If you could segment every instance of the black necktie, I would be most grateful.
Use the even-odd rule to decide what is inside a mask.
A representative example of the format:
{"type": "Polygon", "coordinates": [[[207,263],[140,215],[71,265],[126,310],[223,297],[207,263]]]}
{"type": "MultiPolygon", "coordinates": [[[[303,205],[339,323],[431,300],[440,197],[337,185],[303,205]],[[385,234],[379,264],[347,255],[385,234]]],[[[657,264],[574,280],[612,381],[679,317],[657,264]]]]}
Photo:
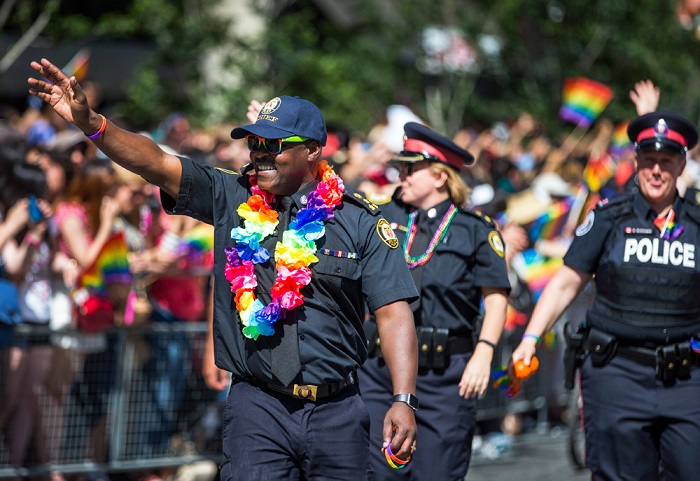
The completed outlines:
{"type": "MultiPolygon", "coordinates": [[[[423,210],[418,210],[414,219],[416,227],[416,234],[412,245],[409,254],[414,257],[418,257],[425,253],[429,245],[431,238],[431,234],[429,229],[427,212],[423,210]]],[[[422,281],[424,266],[415,266],[411,271],[412,277],[419,291],[422,289],[422,281]]],[[[421,306],[421,299],[420,297],[410,305],[414,313],[414,320],[418,325],[421,321],[422,315],[421,306]]]]}
{"type": "MultiPolygon", "coordinates": [[[[272,348],[271,355],[271,367],[273,375],[285,386],[289,386],[301,369],[297,332],[296,313],[296,309],[291,311],[286,311],[286,318],[276,321],[281,324],[281,336],[280,343],[272,348]]],[[[281,242],[283,233],[287,228],[291,220],[292,210],[295,206],[293,198],[286,196],[279,199],[278,208],[280,212],[280,218],[278,228],[278,237],[281,242]]]]}

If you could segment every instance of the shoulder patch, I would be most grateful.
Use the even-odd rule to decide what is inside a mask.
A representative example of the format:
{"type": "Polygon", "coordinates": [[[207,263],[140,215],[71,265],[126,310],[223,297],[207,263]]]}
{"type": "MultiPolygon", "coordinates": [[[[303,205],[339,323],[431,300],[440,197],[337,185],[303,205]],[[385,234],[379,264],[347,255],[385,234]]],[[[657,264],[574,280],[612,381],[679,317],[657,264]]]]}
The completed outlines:
{"type": "Polygon", "coordinates": [[[505,248],[502,240],[499,233],[493,229],[488,235],[488,240],[490,245],[499,257],[503,258],[505,253],[505,248]]]}
{"type": "Polygon", "coordinates": [[[348,191],[346,190],[343,195],[343,200],[348,202],[362,207],[373,215],[379,215],[381,212],[378,206],[369,200],[359,193],[354,191],[348,191]]]}
{"type": "Polygon", "coordinates": [[[377,233],[382,241],[386,244],[392,249],[396,249],[399,244],[398,240],[392,228],[388,221],[382,218],[377,222],[376,229],[377,233]]]}
{"type": "Polygon", "coordinates": [[[576,228],[575,233],[577,237],[583,236],[589,232],[594,224],[595,216],[594,210],[590,210],[583,222],[576,228]]]}

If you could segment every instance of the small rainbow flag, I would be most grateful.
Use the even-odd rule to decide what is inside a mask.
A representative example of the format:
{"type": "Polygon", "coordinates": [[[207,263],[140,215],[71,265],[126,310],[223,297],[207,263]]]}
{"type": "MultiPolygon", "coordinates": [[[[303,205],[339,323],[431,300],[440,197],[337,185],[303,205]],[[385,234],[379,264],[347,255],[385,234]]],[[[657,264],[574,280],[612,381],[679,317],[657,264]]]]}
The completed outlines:
{"type": "Polygon", "coordinates": [[[534,241],[541,239],[550,240],[561,235],[568,218],[568,214],[574,202],[574,197],[568,197],[552,205],[539,217],[532,222],[529,231],[530,240],[534,241]]]}
{"type": "Polygon", "coordinates": [[[128,249],[123,232],[117,232],[110,237],[102,248],[97,258],[90,268],[86,269],[81,275],[78,281],[78,287],[86,288],[92,292],[106,293],[107,288],[107,284],[123,283],[127,283],[131,282],[132,276],[129,270],[129,265],[127,256],[128,249]]]}
{"type": "Polygon", "coordinates": [[[613,175],[615,170],[615,165],[610,155],[604,153],[595,159],[592,155],[589,159],[583,173],[583,179],[587,186],[590,192],[598,192],[613,175]]]}
{"type": "Polygon", "coordinates": [[[627,128],[630,121],[625,121],[616,126],[611,137],[609,148],[608,150],[611,156],[618,159],[628,150],[633,150],[633,147],[627,133],[627,128]]]}
{"type": "Polygon", "coordinates": [[[559,116],[561,120],[573,123],[582,127],[589,127],[598,116],[606,107],[613,98],[613,93],[611,88],[603,84],[584,77],[565,79],[563,90],[563,103],[559,111],[559,116]]]}
{"type": "Polygon", "coordinates": [[[62,69],[68,77],[75,76],[78,82],[82,82],[87,75],[90,61],[90,54],[88,49],[80,49],[74,56],[62,69]]]}
{"type": "Polygon", "coordinates": [[[538,300],[547,283],[563,264],[563,259],[559,258],[549,258],[541,255],[534,249],[530,248],[521,253],[522,259],[522,264],[519,273],[528,286],[533,296],[534,301],[538,300]]]}
{"type": "Polygon", "coordinates": [[[204,224],[199,224],[192,229],[181,238],[181,243],[178,249],[183,255],[187,255],[196,258],[208,253],[208,252],[212,251],[214,242],[214,230],[212,226],[204,224]]]}

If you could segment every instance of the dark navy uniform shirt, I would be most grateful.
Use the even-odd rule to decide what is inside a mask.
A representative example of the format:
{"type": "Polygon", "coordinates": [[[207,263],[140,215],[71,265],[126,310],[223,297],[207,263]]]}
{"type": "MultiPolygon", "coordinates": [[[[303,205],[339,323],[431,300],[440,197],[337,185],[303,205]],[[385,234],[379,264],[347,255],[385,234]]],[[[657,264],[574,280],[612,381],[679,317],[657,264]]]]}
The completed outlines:
{"type": "MultiPolygon", "coordinates": [[[[453,218],[442,241],[438,244],[428,262],[411,270],[420,294],[420,299],[412,304],[416,324],[420,326],[447,328],[456,333],[471,333],[475,328],[474,321],[479,314],[483,287],[510,289],[504,257],[505,247],[499,233],[491,220],[475,212],[459,209],[453,218]]],[[[417,211],[418,229],[413,248],[420,244],[417,251],[411,250],[410,255],[416,257],[425,251],[428,243],[440,225],[451,204],[449,199],[431,209],[417,211]]],[[[382,206],[382,211],[396,232],[402,248],[408,231],[408,220],[412,207],[395,200],[382,206]]]]}
{"type": "Polygon", "coordinates": [[[623,343],[639,345],[658,345],[686,340],[700,328],[700,266],[696,253],[700,238],[700,210],[694,199],[686,200],[677,196],[673,206],[675,222],[684,229],[676,239],[662,240],[660,230],[653,223],[657,215],[639,192],[618,196],[592,210],[578,227],[573,241],[563,261],[566,265],[578,271],[595,275],[598,291],[587,317],[588,324],[615,335],[623,343]]]}
{"type": "MultiPolygon", "coordinates": [[[[324,237],[317,242],[319,261],[311,265],[312,279],[300,292],[305,296],[303,305],[296,309],[300,357],[302,366],[299,382],[305,384],[324,384],[341,380],[368,358],[363,326],[366,305],[371,311],[399,300],[415,300],[417,292],[395,238],[376,206],[359,195],[346,192],[342,204],[334,210],[334,218],[326,223],[324,237]]],[[[238,206],[250,197],[248,177],[181,158],[183,170],[178,199],[174,199],[163,192],[162,199],[165,212],[188,215],[214,225],[215,283],[214,345],[216,362],[219,367],[240,376],[271,383],[275,382],[270,370],[270,349],[279,343],[279,332],[272,336],[260,336],[255,340],[244,338],[229,283],[223,274],[226,263],[225,247],[233,245],[231,230],[241,225],[241,220],[236,212],[238,206]]],[[[265,305],[270,302],[270,289],[276,276],[273,253],[278,236],[272,235],[263,243],[273,258],[269,262],[255,266],[258,283],[256,294],[265,305]]],[[[316,186],[316,182],[292,196],[298,210],[304,207],[306,197],[316,186]]]]}

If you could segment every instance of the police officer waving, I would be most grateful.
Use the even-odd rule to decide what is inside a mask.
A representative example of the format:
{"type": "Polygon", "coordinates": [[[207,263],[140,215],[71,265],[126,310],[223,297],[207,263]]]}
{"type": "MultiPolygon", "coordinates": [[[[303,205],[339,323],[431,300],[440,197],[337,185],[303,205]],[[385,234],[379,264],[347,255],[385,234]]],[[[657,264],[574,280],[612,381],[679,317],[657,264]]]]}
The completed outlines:
{"type": "Polygon", "coordinates": [[[547,331],[590,279],[595,278],[597,294],[579,331],[583,332],[581,378],[588,464],[596,480],[657,480],[661,471],[665,481],[685,481],[697,478],[700,467],[700,356],[693,351],[694,337],[700,340],[700,264],[695,256],[700,237],[700,208],[695,199],[680,198],[675,183],[685,167],[687,151],[697,145],[698,131],[688,120],[672,112],[656,111],[636,118],[629,124],[628,133],[636,148],[636,166],[639,183],[639,192],[621,195],[591,211],[577,230],[562,267],[549,283],[539,300],[521,343],[512,355],[514,362],[523,358],[527,364],[535,352],[540,336],[547,331]]]}
{"type": "MultiPolygon", "coordinates": [[[[376,206],[345,190],[342,181],[320,157],[327,138],[325,122],[318,107],[299,97],[277,96],[265,104],[254,123],[233,129],[232,138],[246,138],[254,173],[239,175],[167,153],[146,137],[123,130],[92,110],[79,84],[46,59],[31,65],[45,80],[29,79],[33,94],[51,105],[60,116],[82,129],[108,157],[160,187],[163,205],[167,212],[191,216],[214,225],[214,350],[217,365],[233,373],[233,381],[224,414],[222,480],[334,479],[352,481],[371,478],[369,467],[369,416],[357,389],[356,370],[368,356],[362,326],[368,305],[386,338],[383,349],[396,393],[408,398],[415,396],[417,344],[409,303],[418,295],[395,238],[376,206]]],[[[415,443],[416,424],[412,408],[404,403],[393,403],[382,421],[394,435],[394,450],[399,457],[407,457],[415,443]]]]}
{"type": "MultiPolygon", "coordinates": [[[[372,462],[376,480],[396,479],[462,481],[469,466],[472,440],[476,425],[476,397],[487,389],[495,346],[499,339],[505,322],[507,295],[510,288],[504,256],[505,246],[494,224],[490,219],[464,208],[469,192],[459,173],[463,165],[473,163],[473,157],[449,139],[421,124],[410,122],[405,125],[404,149],[390,160],[400,171],[401,185],[392,202],[382,205],[382,211],[396,232],[421,297],[412,304],[419,344],[419,366],[416,391],[422,407],[415,412],[419,433],[418,448],[404,469],[393,472],[384,459],[380,448],[390,439],[382,429],[381,421],[392,394],[386,365],[374,338],[373,351],[360,371],[361,390],[372,420],[370,439],[372,462]],[[482,297],[485,311],[483,322],[479,322],[482,297]]],[[[380,331],[379,346],[385,342],[385,336],[380,331]]]]}

